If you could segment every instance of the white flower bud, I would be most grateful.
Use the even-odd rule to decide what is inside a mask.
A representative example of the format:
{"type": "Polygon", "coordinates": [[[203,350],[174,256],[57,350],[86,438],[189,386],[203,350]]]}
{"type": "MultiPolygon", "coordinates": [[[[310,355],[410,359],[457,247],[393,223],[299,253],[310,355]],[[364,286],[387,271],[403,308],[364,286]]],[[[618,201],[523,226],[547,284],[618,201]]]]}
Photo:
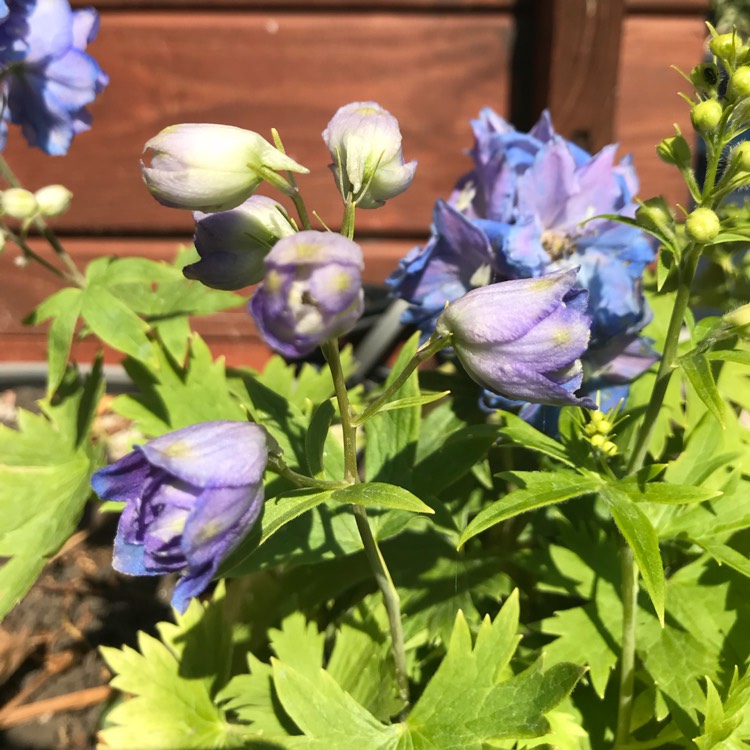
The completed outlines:
{"type": "Polygon", "coordinates": [[[37,201],[33,193],[23,188],[10,188],[2,192],[2,210],[3,214],[21,220],[27,220],[33,218],[38,212],[38,206],[37,201]]]}
{"type": "Polygon", "coordinates": [[[65,213],[69,209],[73,193],[61,184],[53,184],[36,191],[35,196],[39,210],[42,216],[47,218],[59,216],[65,213]]]}

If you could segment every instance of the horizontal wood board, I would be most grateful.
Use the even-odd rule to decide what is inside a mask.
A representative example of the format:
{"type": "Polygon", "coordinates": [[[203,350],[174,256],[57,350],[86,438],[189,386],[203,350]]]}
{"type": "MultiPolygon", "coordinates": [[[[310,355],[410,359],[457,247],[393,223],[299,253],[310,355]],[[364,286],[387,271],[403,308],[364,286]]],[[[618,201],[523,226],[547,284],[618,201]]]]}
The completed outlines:
{"type": "Polygon", "coordinates": [[[341,220],[341,203],[327,165],[331,161],[320,134],[337,108],[350,101],[376,100],[401,120],[405,157],[420,162],[412,189],[382,210],[361,212],[357,223],[363,230],[386,233],[421,233],[429,223],[434,199],[448,194],[457,178],[471,166],[463,152],[472,143],[468,121],[486,104],[507,115],[509,57],[512,49],[512,20],[506,13],[463,16],[382,14],[324,16],[304,14],[226,13],[103,13],[100,36],[91,49],[112,81],[92,107],[93,129],[77,138],[68,156],[52,159],[27,147],[15,131],[5,152],[24,183],[32,187],[62,181],[76,194],[72,209],[57,225],[72,233],[128,232],[146,234],[189,231],[191,221],[189,213],[158,206],[141,183],[139,161],[144,143],[166,126],[181,122],[227,123],[255,130],[270,139],[270,128],[277,127],[290,154],[313,171],[298,181],[309,205],[333,225],[341,220]]]}

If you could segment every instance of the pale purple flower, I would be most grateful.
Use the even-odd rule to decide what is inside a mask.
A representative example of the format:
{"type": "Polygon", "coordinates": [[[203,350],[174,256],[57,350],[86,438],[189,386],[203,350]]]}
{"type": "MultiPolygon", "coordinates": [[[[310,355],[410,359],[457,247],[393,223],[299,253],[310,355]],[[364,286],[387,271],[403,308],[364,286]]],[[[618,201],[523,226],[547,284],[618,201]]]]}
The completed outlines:
{"type": "Polygon", "coordinates": [[[173,571],[181,574],[172,597],[173,607],[184,612],[190,599],[202,593],[215,575],[221,563],[249,531],[260,515],[264,497],[263,476],[268,458],[269,438],[264,427],[248,422],[216,421],[196,424],[159,437],[141,446],[117,462],[98,471],[92,476],[92,487],[103,500],[125,501],[115,542],[113,564],[118,571],[132,575],[156,575],[173,571]]]}
{"type": "Polygon", "coordinates": [[[402,138],[397,119],[376,102],[354,102],[339,108],[321,135],[331,153],[332,163],[330,167],[344,199],[350,195],[358,207],[371,209],[381,206],[389,199],[405,191],[411,183],[417,166],[416,160],[405,164],[402,152],[402,138]]]}
{"type": "Polygon", "coordinates": [[[251,299],[249,309],[264,339],[272,349],[289,358],[305,356],[326,340],[349,331],[361,316],[364,308],[364,298],[361,279],[363,256],[359,245],[343,236],[328,232],[304,231],[280,240],[265,258],[266,275],[262,284],[251,299]]]}
{"type": "Polygon", "coordinates": [[[532,279],[506,281],[474,289],[448,306],[437,321],[436,334],[449,338],[455,353],[469,376],[486,389],[508,398],[536,403],[596,407],[590,399],[577,397],[575,393],[581,386],[583,371],[580,358],[588,346],[591,319],[586,313],[587,294],[585,290],[575,289],[576,270],[567,270],[532,279]]]}
{"type": "Polygon", "coordinates": [[[261,281],[265,272],[264,258],[276,242],[283,237],[292,235],[296,231],[281,204],[265,196],[254,195],[234,209],[210,214],[194,212],[195,224],[194,244],[201,260],[184,267],[183,272],[187,278],[198,280],[209,287],[226,290],[236,290],[261,281]]]}

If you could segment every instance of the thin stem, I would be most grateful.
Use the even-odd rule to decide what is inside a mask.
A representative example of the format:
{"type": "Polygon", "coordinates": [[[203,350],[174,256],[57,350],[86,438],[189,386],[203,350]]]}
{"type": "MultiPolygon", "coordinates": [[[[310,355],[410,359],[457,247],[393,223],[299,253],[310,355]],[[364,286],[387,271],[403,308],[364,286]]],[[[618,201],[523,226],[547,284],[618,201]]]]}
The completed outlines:
{"type": "Polygon", "coordinates": [[[656,379],[642,424],[637,435],[635,447],[627,467],[628,473],[635,472],[642,467],[647,454],[651,435],[668,387],[677,353],[680,333],[690,297],[692,283],[700,256],[701,246],[691,245],[686,250],[684,263],[681,267],[677,294],[669,324],[663,353],[657,373],[656,379]]]}
{"type": "Polygon", "coordinates": [[[635,666],[638,584],[638,569],[631,550],[627,543],[624,543],[621,550],[621,567],[623,611],[622,650],[620,669],[620,688],[619,692],[617,726],[615,741],[615,747],[619,748],[629,740],[632,715],[635,677],[635,666]]]}
{"type": "MultiPolygon", "coordinates": [[[[353,504],[352,509],[367,559],[382,595],[389,623],[399,696],[406,706],[409,702],[409,688],[399,596],[385,561],[373,534],[364,508],[353,504]]],[[[335,340],[328,340],[321,347],[330,368],[341,417],[345,459],[345,482],[354,483],[358,481],[356,449],[356,426],[353,420],[337,343],[335,340]]]]}
{"type": "Polygon", "coordinates": [[[355,426],[359,426],[376,413],[403,385],[409,377],[420,364],[429,359],[440,350],[450,345],[450,340],[446,338],[440,338],[434,334],[423,346],[418,349],[414,356],[404,369],[376,400],[371,403],[360,415],[354,418],[353,422],[355,426]]]}
{"type": "MultiPolygon", "coordinates": [[[[70,255],[66,251],[53,231],[41,217],[34,217],[33,224],[47,241],[65,266],[67,270],[66,278],[82,289],[87,284],[85,278],[81,273],[70,255]]],[[[0,154],[0,174],[11,187],[21,187],[21,184],[4,157],[0,154]]],[[[20,245],[25,252],[46,268],[50,269],[55,267],[44,261],[35,253],[29,252],[20,245]]]]}
{"type": "Polygon", "coordinates": [[[355,220],[356,204],[351,195],[351,193],[346,199],[344,213],[341,230],[341,234],[349,239],[353,239],[354,234],[355,220]]]}
{"type": "Polygon", "coordinates": [[[321,480],[298,473],[288,467],[281,459],[275,458],[269,458],[268,468],[300,487],[306,487],[324,490],[333,490],[345,488],[351,484],[351,482],[343,481],[337,481],[321,480]]]}
{"type": "MultiPolygon", "coordinates": [[[[286,171],[287,181],[290,189],[287,193],[292,200],[299,216],[301,224],[303,230],[308,230],[312,228],[311,222],[303,199],[297,185],[296,179],[293,172],[286,171]]],[[[286,151],[280,136],[276,128],[272,128],[272,135],[276,148],[282,153],[286,155],[286,151]]]]}
{"type": "Polygon", "coordinates": [[[17,245],[22,251],[25,258],[30,258],[59,277],[69,281],[73,281],[66,272],[55,266],[31,249],[22,237],[6,229],[4,229],[6,236],[17,245]]]}

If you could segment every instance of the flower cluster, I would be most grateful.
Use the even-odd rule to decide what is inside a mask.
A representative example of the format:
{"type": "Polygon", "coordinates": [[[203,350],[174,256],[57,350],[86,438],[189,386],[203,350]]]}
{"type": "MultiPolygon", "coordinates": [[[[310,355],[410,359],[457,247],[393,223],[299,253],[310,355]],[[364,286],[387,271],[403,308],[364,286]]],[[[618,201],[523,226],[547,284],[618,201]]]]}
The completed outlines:
{"type": "Polygon", "coordinates": [[[98,33],[98,15],[91,7],[73,11],[67,0],[7,0],[4,17],[0,17],[0,75],[4,107],[0,130],[0,148],[5,144],[8,122],[19,125],[28,143],[52,155],[65,155],[74,136],[90,128],[90,116],[86,108],[108,83],[108,78],[94,59],[84,50],[98,33]]]}
{"type": "Polygon", "coordinates": [[[588,313],[591,317],[591,342],[583,361],[586,367],[585,390],[590,393],[602,386],[627,383],[651,365],[655,356],[637,334],[650,319],[640,288],[644,267],[655,258],[655,244],[639,229],[605,218],[593,218],[605,214],[634,215],[637,180],[629,159],[615,162],[615,146],[609,146],[593,156],[556,134],[546,111],[528,134],[519,132],[487,108],[473,124],[475,144],[471,154],[475,168],[461,179],[447,202],[439,200],[435,208],[432,235],[427,245],[409,253],[389,280],[394,292],[412,304],[404,318],[426,333],[432,332],[445,304],[478,287],[510,279],[536,278],[554,271],[578,268],[578,287],[589,289],[588,313]]]}
{"type": "Polygon", "coordinates": [[[191,599],[205,590],[222,562],[253,526],[261,512],[264,496],[263,476],[268,458],[270,439],[264,428],[252,423],[217,421],[193,425],[152,440],[116,462],[96,472],[92,478],[92,487],[102,499],[125,502],[115,543],[113,565],[118,571],[132,575],[155,575],[178,570],[181,574],[171,600],[176,609],[184,611],[191,599]]]}

